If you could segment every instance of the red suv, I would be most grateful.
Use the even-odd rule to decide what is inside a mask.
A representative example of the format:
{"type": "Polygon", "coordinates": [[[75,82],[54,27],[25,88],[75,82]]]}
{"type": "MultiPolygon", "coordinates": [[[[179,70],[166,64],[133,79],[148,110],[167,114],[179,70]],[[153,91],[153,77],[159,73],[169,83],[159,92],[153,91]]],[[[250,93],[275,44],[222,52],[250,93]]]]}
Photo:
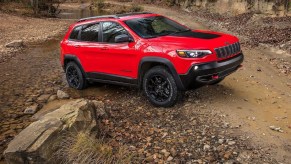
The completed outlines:
{"type": "Polygon", "coordinates": [[[64,69],[69,86],[78,89],[84,89],[89,82],[99,82],[130,86],[135,86],[142,89],[150,102],[156,106],[166,107],[173,106],[181,96],[183,91],[211,84],[216,84],[223,80],[226,76],[237,70],[240,67],[244,57],[241,50],[238,38],[231,35],[209,31],[193,30],[166,17],[156,14],[142,12],[144,13],[135,13],[93,17],[85,18],[72,25],[61,42],[61,62],[64,69]]]}

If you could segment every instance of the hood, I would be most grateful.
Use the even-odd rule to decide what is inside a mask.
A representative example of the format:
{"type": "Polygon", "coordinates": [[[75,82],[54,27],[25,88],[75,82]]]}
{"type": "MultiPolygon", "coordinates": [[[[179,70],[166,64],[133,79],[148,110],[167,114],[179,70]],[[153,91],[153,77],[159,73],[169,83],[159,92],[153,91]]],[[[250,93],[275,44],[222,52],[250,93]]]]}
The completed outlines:
{"type": "Polygon", "coordinates": [[[226,34],[210,31],[195,30],[193,31],[188,31],[160,37],[149,39],[150,40],[149,44],[155,45],[157,44],[164,45],[163,47],[167,49],[167,47],[171,47],[171,49],[208,49],[213,50],[216,48],[221,47],[238,42],[238,38],[234,36],[226,34]]]}

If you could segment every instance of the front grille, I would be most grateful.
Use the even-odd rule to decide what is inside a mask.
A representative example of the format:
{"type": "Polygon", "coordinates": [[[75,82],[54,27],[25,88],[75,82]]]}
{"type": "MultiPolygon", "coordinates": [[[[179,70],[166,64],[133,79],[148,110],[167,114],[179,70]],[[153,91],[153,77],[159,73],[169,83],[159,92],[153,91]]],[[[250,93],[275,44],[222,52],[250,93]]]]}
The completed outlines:
{"type": "Polygon", "coordinates": [[[240,52],[241,50],[240,44],[238,41],[237,43],[231,44],[224,47],[216,48],[215,50],[218,58],[226,58],[234,55],[240,52]]]}

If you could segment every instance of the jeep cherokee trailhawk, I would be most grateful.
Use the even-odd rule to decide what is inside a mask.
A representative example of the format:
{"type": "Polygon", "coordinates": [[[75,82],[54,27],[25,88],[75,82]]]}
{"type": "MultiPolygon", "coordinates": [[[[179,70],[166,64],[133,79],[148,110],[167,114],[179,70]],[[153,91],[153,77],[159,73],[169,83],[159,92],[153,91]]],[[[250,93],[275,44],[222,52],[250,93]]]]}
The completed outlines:
{"type": "Polygon", "coordinates": [[[82,89],[86,87],[89,82],[98,82],[122,85],[136,86],[142,89],[150,102],[156,106],[167,107],[174,105],[181,96],[183,91],[205,85],[217,84],[230,74],[238,69],[243,61],[243,57],[238,38],[231,35],[209,31],[193,30],[166,17],[156,14],[142,12],[144,13],[135,13],[84,18],[69,27],[69,29],[61,43],[61,62],[66,74],[66,78],[70,87],[77,89],[82,89]]]}

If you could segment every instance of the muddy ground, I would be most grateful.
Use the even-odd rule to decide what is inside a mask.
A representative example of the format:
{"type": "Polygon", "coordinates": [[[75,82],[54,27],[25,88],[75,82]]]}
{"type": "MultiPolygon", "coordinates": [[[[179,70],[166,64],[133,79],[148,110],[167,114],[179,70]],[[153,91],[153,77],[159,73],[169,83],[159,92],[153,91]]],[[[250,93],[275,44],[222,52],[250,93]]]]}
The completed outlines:
{"type": "MultiPolygon", "coordinates": [[[[174,9],[170,9],[151,6],[143,6],[146,10],[162,14],[179,21],[195,29],[209,29],[223,31],[241,36],[245,59],[243,68],[228,77],[219,85],[209,86],[186,92],[184,100],[172,108],[155,108],[148,103],[140,91],[136,89],[111,85],[104,85],[96,84],[83,91],[77,91],[69,88],[64,80],[64,74],[59,61],[59,42],[62,36],[55,36],[41,44],[30,44],[22,51],[17,51],[13,57],[0,64],[0,76],[1,84],[0,88],[1,128],[0,144],[2,152],[13,137],[32,122],[32,116],[22,113],[26,107],[33,104],[38,104],[43,107],[42,111],[54,109],[62,103],[58,100],[46,103],[49,96],[54,95],[58,89],[68,92],[72,98],[84,98],[101,100],[105,102],[107,111],[111,114],[109,118],[103,121],[103,127],[104,135],[112,146],[127,145],[135,156],[136,161],[153,162],[162,162],[166,161],[180,163],[224,162],[259,163],[291,163],[291,97],[290,54],[281,51],[268,45],[252,46],[248,36],[240,34],[236,29],[228,30],[227,26],[206,16],[174,9]],[[282,132],[271,130],[270,126],[280,127],[282,132]]],[[[59,30],[66,30],[67,27],[61,26],[59,30]]]]}

